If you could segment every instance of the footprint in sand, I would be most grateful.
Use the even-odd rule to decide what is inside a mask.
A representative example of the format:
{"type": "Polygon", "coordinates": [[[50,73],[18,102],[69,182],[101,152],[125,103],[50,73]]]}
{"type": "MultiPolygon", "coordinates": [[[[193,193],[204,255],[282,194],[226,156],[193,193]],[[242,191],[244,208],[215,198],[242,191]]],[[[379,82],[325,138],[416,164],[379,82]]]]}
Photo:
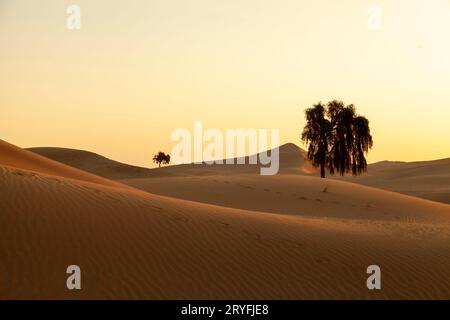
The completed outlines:
{"type": "MultiPolygon", "coordinates": [[[[32,177],[36,176],[36,174],[31,172],[27,172],[14,170],[11,170],[11,173],[14,175],[28,177],[32,177]]],[[[52,180],[54,178],[48,178],[52,180]]]]}
{"type": "Polygon", "coordinates": [[[58,183],[56,184],[65,185],[67,184],[63,181],[57,178],[53,177],[48,177],[48,179],[52,181],[58,183]]]}
{"type": "Polygon", "coordinates": [[[308,198],[303,196],[297,198],[300,200],[308,200],[308,198]]]}

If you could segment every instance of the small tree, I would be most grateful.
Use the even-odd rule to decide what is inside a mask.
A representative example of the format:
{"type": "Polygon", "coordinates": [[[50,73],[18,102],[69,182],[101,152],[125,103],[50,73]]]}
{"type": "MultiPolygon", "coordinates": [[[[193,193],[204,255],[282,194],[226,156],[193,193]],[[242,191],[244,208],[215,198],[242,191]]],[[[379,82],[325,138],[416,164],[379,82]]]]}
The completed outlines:
{"type": "Polygon", "coordinates": [[[169,164],[170,162],[170,155],[160,151],[158,154],[154,155],[153,160],[154,163],[157,163],[161,168],[161,164],[169,164]]]}

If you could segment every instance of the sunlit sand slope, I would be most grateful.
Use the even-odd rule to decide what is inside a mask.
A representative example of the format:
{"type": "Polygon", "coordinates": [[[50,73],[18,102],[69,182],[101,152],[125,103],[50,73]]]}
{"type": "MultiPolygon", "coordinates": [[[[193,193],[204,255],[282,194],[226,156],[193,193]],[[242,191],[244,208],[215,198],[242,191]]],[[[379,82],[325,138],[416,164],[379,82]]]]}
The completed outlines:
{"type": "Polygon", "coordinates": [[[232,209],[167,198],[141,192],[110,187],[1,166],[0,174],[0,298],[53,299],[91,298],[142,299],[272,299],[336,298],[349,299],[394,298],[450,298],[450,231],[445,216],[441,223],[416,223],[363,219],[345,219],[309,218],[232,209]],[[366,288],[366,267],[376,263],[382,267],[382,291],[374,292],[366,288]],[[70,291],[66,289],[66,267],[74,263],[82,268],[82,291],[70,291]]]}

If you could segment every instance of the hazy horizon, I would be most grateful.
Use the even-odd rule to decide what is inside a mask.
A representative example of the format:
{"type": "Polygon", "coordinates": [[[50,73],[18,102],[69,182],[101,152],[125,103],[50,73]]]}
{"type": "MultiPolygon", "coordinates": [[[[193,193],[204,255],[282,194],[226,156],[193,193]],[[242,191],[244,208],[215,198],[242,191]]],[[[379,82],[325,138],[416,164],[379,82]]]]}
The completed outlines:
{"type": "Polygon", "coordinates": [[[363,0],[331,1],[267,0],[229,1],[132,1],[47,1],[0,0],[0,87],[0,115],[1,139],[23,147],[65,147],[91,151],[121,162],[147,167],[152,166],[152,157],[158,150],[169,152],[174,144],[170,140],[171,132],[178,128],[192,129],[193,120],[201,120],[208,128],[280,128],[280,144],[292,142],[305,149],[299,137],[304,124],[304,110],[317,102],[339,99],[356,105],[357,112],[369,118],[375,145],[367,158],[370,163],[386,160],[401,161],[416,161],[448,158],[450,142],[450,94],[447,87],[450,82],[450,1],[363,0]],[[81,7],[81,30],[68,30],[66,9],[71,3],[81,7]],[[377,5],[383,11],[380,27],[373,31],[367,25],[370,5],[377,5]]]}

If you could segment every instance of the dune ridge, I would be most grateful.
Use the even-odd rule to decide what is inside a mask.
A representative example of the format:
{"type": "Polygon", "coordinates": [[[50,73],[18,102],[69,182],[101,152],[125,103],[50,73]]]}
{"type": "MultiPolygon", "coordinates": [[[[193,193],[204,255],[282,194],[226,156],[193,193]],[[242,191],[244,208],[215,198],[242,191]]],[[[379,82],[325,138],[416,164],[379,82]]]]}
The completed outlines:
{"type": "Polygon", "coordinates": [[[127,186],[117,182],[107,179],[98,176],[50,159],[32,152],[28,151],[6,142],[7,141],[0,140],[0,164],[29,170],[59,176],[106,185],[116,187],[127,188],[127,186]]]}
{"type": "Polygon", "coordinates": [[[151,177],[156,173],[151,169],[134,166],[115,161],[95,153],[87,151],[74,149],[53,147],[38,147],[34,148],[27,148],[27,150],[45,157],[91,173],[108,179],[124,179],[140,177],[151,177]]]}

